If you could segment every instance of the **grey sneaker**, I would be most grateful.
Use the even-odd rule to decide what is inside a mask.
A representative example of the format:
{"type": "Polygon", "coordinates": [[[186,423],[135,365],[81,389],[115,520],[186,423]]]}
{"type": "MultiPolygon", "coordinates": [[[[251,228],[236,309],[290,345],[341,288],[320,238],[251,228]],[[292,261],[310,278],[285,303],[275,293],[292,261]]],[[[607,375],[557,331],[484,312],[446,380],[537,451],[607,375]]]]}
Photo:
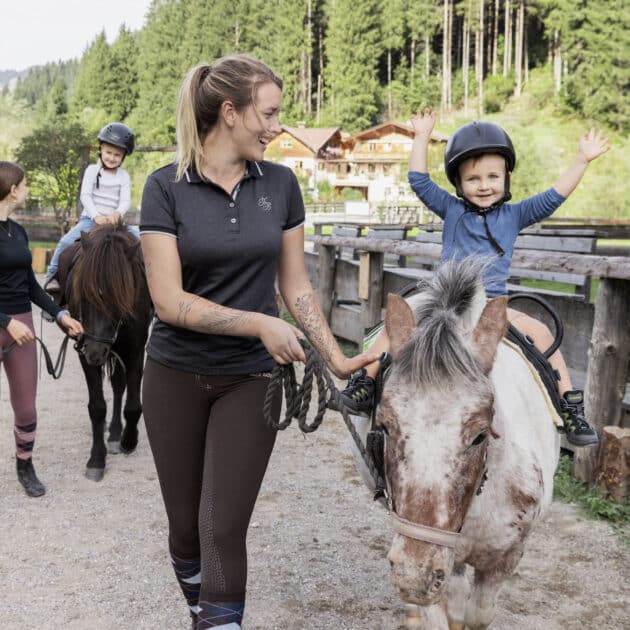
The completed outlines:
{"type": "Polygon", "coordinates": [[[584,413],[584,407],[583,392],[579,390],[566,391],[560,402],[566,436],[568,442],[576,446],[593,446],[599,442],[597,433],[590,425],[586,419],[584,413]]]}
{"type": "Polygon", "coordinates": [[[375,384],[374,379],[369,376],[364,368],[362,368],[351,376],[347,386],[341,393],[341,400],[344,406],[354,413],[361,415],[368,416],[372,410],[374,402],[375,384]]]}

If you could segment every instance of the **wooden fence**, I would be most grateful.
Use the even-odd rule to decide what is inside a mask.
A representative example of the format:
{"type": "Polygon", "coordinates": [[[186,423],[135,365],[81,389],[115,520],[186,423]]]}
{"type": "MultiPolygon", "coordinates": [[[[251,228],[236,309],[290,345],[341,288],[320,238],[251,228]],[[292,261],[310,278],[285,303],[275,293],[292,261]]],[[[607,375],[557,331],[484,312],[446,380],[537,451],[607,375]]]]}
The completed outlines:
{"type": "MultiPolygon", "coordinates": [[[[585,407],[587,416],[600,432],[604,426],[620,426],[623,418],[623,401],[627,386],[630,351],[630,257],[539,251],[521,249],[514,252],[512,265],[519,269],[582,275],[599,278],[599,286],[594,305],[582,304],[583,309],[594,308],[590,336],[580,340],[587,348],[588,355],[585,384],[585,407]]],[[[384,254],[393,254],[439,261],[441,250],[440,244],[367,238],[353,238],[334,236],[315,236],[316,252],[306,254],[310,272],[318,290],[323,309],[335,334],[357,342],[362,338],[364,329],[380,322],[387,293],[395,290],[421,275],[422,271],[412,269],[384,268],[384,254]],[[338,257],[339,248],[348,248],[360,251],[359,262],[338,257]]],[[[598,449],[576,449],[574,471],[578,478],[594,481],[598,449]]],[[[572,334],[577,336],[585,334],[578,323],[572,334]]],[[[575,302],[564,312],[568,314],[576,310],[575,302]]]]}

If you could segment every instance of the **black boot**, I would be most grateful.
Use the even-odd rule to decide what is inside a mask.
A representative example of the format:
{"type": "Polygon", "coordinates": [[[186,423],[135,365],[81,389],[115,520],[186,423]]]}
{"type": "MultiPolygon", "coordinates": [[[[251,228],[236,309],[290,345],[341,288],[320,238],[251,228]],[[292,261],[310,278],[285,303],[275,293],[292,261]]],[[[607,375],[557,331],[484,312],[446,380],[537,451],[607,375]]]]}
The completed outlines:
{"type": "Polygon", "coordinates": [[[27,495],[33,497],[38,497],[44,495],[46,491],[45,487],[39,480],[35,472],[31,458],[24,460],[16,457],[17,469],[17,476],[19,481],[22,485],[27,495]]]}
{"type": "Polygon", "coordinates": [[[579,390],[566,391],[560,401],[566,436],[568,442],[576,446],[595,446],[598,442],[598,434],[590,425],[586,419],[584,413],[584,403],[583,392],[579,390]]]}
{"type": "Polygon", "coordinates": [[[345,407],[355,414],[368,417],[372,410],[374,403],[375,382],[373,378],[368,375],[365,368],[362,368],[350,377],[347,387],[341,393],[341,401],[345,407]]]}

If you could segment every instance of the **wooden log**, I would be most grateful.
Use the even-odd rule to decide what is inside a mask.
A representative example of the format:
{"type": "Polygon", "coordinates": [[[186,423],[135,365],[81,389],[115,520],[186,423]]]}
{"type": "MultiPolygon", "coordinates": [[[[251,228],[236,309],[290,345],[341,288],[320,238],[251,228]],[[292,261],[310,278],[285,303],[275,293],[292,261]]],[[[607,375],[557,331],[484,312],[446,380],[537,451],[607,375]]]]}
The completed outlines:
{"type": "MultiPolygon", "coordinates": [[[[620,424],[622,409],[621,403],[625,392],[628,362],[630,354],[630,328],[628,324],[628,314],[630,310],[630,281],[601,278],[595,304],[595,314],[590,346],[585,392],[585,412],[588,419],[601,435],[604,426],[616,426],[620,424]]],[[[598,448],[584,448],[576,450],[574,461],[574,475],[580,480],[594,483],[598,448]]]]}
{"type": "Polygon", "coordinates": [[[614,426],[608,426],[603,428],[597,476],[597,482],[605,491],[608,497],[620,503],[627,503],[630,486],[630,428],[625,428],[614,426]]]}

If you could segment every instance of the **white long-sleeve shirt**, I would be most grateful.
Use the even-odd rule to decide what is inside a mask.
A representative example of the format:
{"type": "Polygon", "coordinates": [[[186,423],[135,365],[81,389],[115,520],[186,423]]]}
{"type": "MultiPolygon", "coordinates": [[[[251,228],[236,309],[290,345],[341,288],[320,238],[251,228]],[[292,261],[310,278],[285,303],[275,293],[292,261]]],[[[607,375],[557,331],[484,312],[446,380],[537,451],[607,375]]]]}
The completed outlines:
{"type": "Polygon", "coordinates": [[[131,206],[130,191],[130,176],[124,169],[119,167],[114,174],[106,171],[98,164],[91,164],[86,168],[81,187],[80,199],[83,206],[82,216],[86,216],[92,219],[98,216],[108,216],[117,211],[122,217],[131,206]],[[99,170],[98,187],[96,183],[99,170]]]}

